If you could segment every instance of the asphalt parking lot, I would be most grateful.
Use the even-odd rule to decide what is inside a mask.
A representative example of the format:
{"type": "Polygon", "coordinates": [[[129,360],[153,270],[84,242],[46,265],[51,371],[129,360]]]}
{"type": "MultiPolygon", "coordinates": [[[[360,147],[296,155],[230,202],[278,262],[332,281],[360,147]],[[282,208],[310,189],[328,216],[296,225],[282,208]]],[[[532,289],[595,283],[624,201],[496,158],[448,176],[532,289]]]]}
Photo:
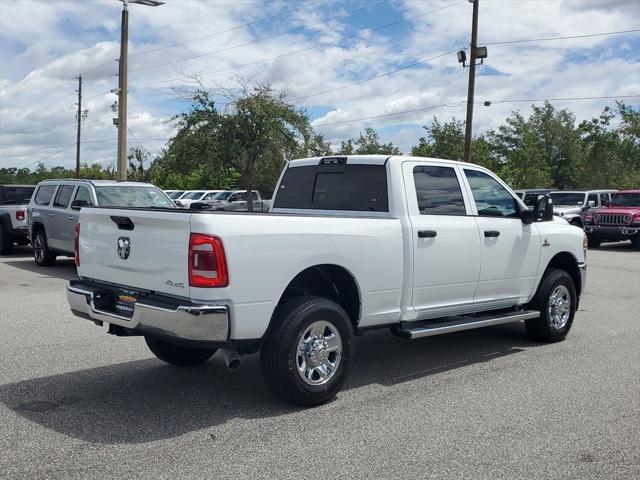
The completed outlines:
{"type": "Polygon", "coordinates": [[[74,276],[72,260],[61,260],[55,267],[39,268],[33,262],[29,248],[0,260],[0,478],[169,478],[466,478],[517,479],[525,478],[626,479],[640,478],[640,255],[629,244],[611,244],[589,252],[588,286],[568,340],[550,346],[529,341],[520,323],[407,342],[384,331],[371,332],[357,339],[355,364],[349,382],[333,403],[307,410],[292,408],[273,399],[261,377],[257,356],[248,357],[237,372],[228,372],[218,355],[200,367],[181,369],[163,364],[149,352],[141,338],[117,338],[69,313],[64,292],[65,280],[74,276]]]}

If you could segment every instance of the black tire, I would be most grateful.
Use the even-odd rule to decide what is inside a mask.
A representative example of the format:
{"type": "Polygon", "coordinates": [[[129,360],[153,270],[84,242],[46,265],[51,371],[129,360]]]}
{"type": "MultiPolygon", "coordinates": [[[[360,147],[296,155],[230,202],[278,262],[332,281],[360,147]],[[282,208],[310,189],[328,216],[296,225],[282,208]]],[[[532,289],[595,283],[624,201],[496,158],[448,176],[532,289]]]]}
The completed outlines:
{"type": "Polygon", "coordinates": [[[42,266],[50,266],[54,264],[56,259],[56,255],[49,249],[45,232],[43,228],[39,228],[36,232],[34,236],[33,247],[34,255],[34,259],[37,265],[42,266]]]}
{"type": "Polygon", "coordinates": [[[631,239],[633,246],[636,248],[634,249],[640,250],[640,233],[638,233],[631,239]]]}
{"type": "Polygon", "coordinates": [[[9,255],[13,253],[14,249],[14,244],[15,240],[13,236],[4,230],[4,227],[1,221],[0,223],[0,255],[9,255]]]}
{"type": "Polygon", "coordinates": [[[588,234],[587,238],[588,242],[588,247],[591,248],[599,248],[602,242],[601,238],[594,236],[589,236],[588,234]]]}
{"type": "MultiPolygon", "coordinates": [[[[333,301],[322,297],[305,296],[293,299],[277,309],[274,315],[274,324],[267,335],[261,350],[261,366],[266,383],[275,395],[286,402],[305,407],[320,405],[332,399],[342,387],[347,378],[351,368],[353,331],[351,321],[343,308],[333,301]],[[321,321],[329,324],[322,334],[322,341],[329,332],[326,338],[330,338],[334,327],[340,335],[332,337],[342,349],[338,362],[333,356],[336,367],[329,376],[324,384],[313,385],[304,380],[298,370],[299,364],[298,345],[309,328],[321,321]]],[[[337,353],[329,353],[327,358],[331,359],[331,355],[337,355],[337,353]]],[[[310,381],[314,381],[312,372],[310,381]]]]}
{"type": "Polygon", "coordinates": [[[563,270],[557,269],[549,269],[545,274],[540,284],[537,292],[533,300],[529,303],[529,308],[533,310],[538,310],[541,314],[539,318],[531,319],[525,321],[525,325],[529,334],[533,339],[544,342],[556,342],[564,340],[571,329],[577,305],[577,298],[575,286],[573,279],[569,273],[563,270]],[[562,293],[567,292],[567,299],[568,317],[563,324],[554,324],[552,312],[555,312],[553,305],[549,305],[552,300],[552,295],[559,291],[562,293]]]}
{"type": "Polygon", "coordinates": [[[174,344],[160,339],[156,337],[149,336],[145,336],[145,340],[150,350],[156,357],[165,362],[175,366],[185,367],[198,365],[204,362],[214,355],[217,349],[210,349],[186,347],[174,344]]]}

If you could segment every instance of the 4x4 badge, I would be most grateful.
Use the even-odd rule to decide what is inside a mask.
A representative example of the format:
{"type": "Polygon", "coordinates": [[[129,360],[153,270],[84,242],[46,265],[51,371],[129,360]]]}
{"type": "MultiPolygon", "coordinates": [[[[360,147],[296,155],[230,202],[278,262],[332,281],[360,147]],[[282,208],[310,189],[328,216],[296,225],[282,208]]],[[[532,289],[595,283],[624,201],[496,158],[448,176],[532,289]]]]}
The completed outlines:
{"type": "Polygon", "coordinates": [[[117,252],[120,258],[124,260],[128,259],[130,252],[130,245],[131,243],[129,237],[119,237],[117,243],[117,252]]]}

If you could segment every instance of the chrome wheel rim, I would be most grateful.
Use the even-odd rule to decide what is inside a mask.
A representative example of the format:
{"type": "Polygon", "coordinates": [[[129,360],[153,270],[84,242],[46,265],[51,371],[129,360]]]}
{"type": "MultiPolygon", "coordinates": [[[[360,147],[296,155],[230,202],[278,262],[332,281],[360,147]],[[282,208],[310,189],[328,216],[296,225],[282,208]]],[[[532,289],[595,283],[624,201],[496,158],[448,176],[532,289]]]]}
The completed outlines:
{"type": "Polygon", "coordinates": [[[563,285],[558,285],[552,292],[549,298],[548,305],[548,315],[552,326],[557,329],[563,328],[569,320],[571,309],[571,295],[567,287],[563,285]]]}
{"type": "Polygon", "coordinates": [[[298,373],[304,382],[310,385],[315,386],[326,384],[335,374],[339,367],[342,353],[342,343],[339,331],[330,321],[316,321],[307,327],[299,338],[296,353],[296,364],[298,373]]]}
{"type": "Polygon", "coordinates": [[[34,252],[35,258],[37,262],[42,262],[44,255],[44,242],[42,236],[43,235],[37,234],[34,240],[34,252]]]}

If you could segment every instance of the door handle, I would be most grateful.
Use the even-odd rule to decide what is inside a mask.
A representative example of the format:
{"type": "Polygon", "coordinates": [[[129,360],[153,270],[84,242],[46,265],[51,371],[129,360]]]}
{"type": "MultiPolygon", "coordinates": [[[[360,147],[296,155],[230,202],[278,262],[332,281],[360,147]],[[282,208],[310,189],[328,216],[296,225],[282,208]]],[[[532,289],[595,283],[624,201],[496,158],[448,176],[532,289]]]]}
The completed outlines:
{"type": "Polygon", "coordinates": [[[76,216],[74,215],[68,215],[67,218],[71,220],[75,220],[76,218],[76,216]]]}
{"type": "Polygon", "coordinates": [[[493,230],[489,230],[484,232],[484,236],[490,238],[494,238],[499,236],[501,232],[493,230]]]}
{"type": "Polygon", "coordinates": [[[46,214],[50,217],[56,216],[55,215],[55,213],[49,212],[46,214]]]}
{"type": "Polygon", "coordinates": [[[437,236],[437,232],[433,230],[419,230],[418,233],[418,237],[421,238],[434,238],[437,236]]]}

